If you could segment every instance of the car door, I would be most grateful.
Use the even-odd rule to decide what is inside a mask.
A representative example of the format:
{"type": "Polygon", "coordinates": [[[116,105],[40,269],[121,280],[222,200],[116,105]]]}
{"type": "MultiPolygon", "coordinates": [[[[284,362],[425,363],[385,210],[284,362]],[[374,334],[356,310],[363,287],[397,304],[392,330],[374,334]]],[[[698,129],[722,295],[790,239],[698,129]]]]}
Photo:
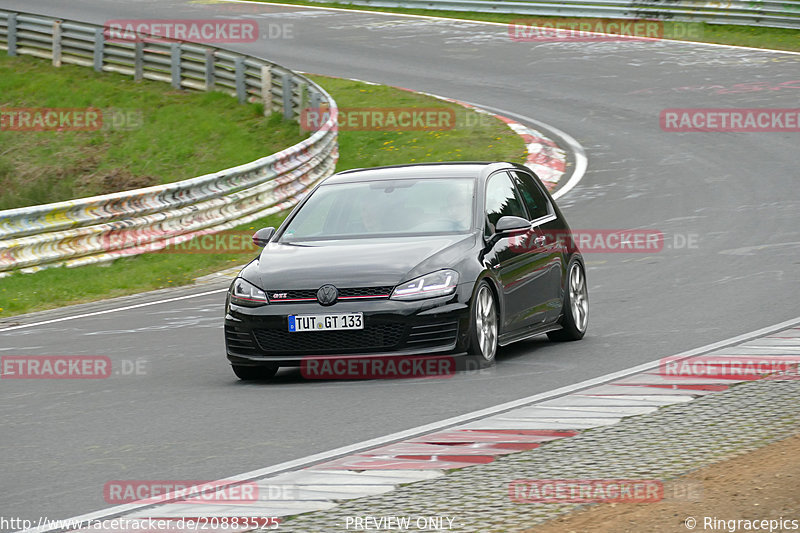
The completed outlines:
{"type": "Polygon", "coordinates": [[[485,219],[484,233],[487,244],[491,248],[486,256],[494,273],[501,283],[503,294],[502,332],[508,333],[517,331],[540,324],[546,319],[548,292],[543,288],[542,266],[546,261],[546,254],[535,246],[535,241],[539,236],[534,228],[516,235],[498,235],[495,231],[496,224],[502,216],[515,216],[528,219],[527,211],[510,174],[505,171],[499,171],[487,179],[484,207],[485,219]]]}
{"type": "MultiPolygon", "coordinates": [[[[544,192],[540,183],[530,174],[521,170],[510,171],[528,213],[538,244],[538,257],[542,271],[540,276],[538,289],[545,300],[546,310],[545,321],[552,321],[557,319],[561,312],[562,306],[562,291],[561,286],[564,269],[563,260],[563,245],[564,229],[557,217],[551,201],[544,192]]],[[[524,245],[529,247],[533,244],[529,242],[524,245]]]]}

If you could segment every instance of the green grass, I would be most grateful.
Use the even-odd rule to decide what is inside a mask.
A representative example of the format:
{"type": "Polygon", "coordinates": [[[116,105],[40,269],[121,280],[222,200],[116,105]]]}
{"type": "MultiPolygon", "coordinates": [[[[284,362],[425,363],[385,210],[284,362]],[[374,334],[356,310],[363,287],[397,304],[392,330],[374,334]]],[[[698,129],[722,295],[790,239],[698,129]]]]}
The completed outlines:
{"type": "MultiPolygon", "coordinates": [[[[524,142],[504,124],[496,119],[435,99],[391,88],[338,79],[314,76],[315,80],[333,95],[340,107],[346,109],[351,107],[380,109],[405,107],[446,108],[455,110],[457,127],[451,130],[429,131],[340,131],[340,158],[336,170],[370,166],[418,162],[454,160],[508,160],[522,162],[525,156],[524,142]]],[[[117,260],[109,265],[86,266],[73,268],[52,268],[29,274],[18,273],[0,279],[0,318],[71,304],[191,283],[196,277],[229,267],[245,264],[255,253],[223,254],[172,253],[168,254],[148,254],[117,260]]],[[[240,226],[238,230],[250,232],[261,227],[278,225],[287,214],[282,214],[240,226]]],[[[176,154],[172,157],[191,157],[187,154],[176,154]]],[[[241,163],[247,161],[243,159],[232,163],[241,163]]],[[[185,248],[191,250],[191,242],[185,248]]]]}
{"type": "Polygon", "coordinates": [[[282,120],[279,113],[265,118],[259,104],[241,105],[228,94],[175,91],[168,84],[148,81],[135,83],[127,76],[107,73],[99,74],[88,68],[71,65],[54,68],[48,62],[29,57],[10,57],[0,52],[0,108],[97,108],[104,111],[104,127],[96,131],[26,132],[0,128],[0,210],[54,202],[187,179],[254,160],[297,143],[304,138],[295,122],[282,120]],[[119,116],[132,117],[125,127],[115,127],[108,111],[114,109],[119,116]]]}
{"type": "MultiPolygon", "coordinates": [[[[673,36],[681,40],[790,51],[800,51],[800,30],[759,26],[722,25],[716,24],[672,22],[664,22],[663,33],[666,38],[673,36]],[[687,36],[683,30],[687,27],[692,32],[687,36]]],[[[273,2],[265,0],[257,0],[266,3],[287,3],[300,5],[329,7],[443,17],[448,18],[504,23],[508,23],[515,20],[527,19],[584,21],[596,24],[598,19],[590,18],[533,16],[508,14],[396,8],[388,8],[324,2],[299,1],[293,0],[273,2]]],[[[217,0],[198,0],[198,3],[217,4],[217,0]]]]}
{"type": "Polygon", "coordinates": [[[341,109],[362,109],[391,110],[395,108],[452,109],[455,116],[455,128],[448,130],[416,131],[357,131],[345,130],[340,132],[340,158],[336,171],[355,168],[397,164],[446,161],[506,160],[523,162],[526,154],[524,144],[519,137],[503,123],[490,116],[476,113],[459,105],[382,85],[373,85],[349,80],[319,76],[309,76],[330,92],[341,109]]]}

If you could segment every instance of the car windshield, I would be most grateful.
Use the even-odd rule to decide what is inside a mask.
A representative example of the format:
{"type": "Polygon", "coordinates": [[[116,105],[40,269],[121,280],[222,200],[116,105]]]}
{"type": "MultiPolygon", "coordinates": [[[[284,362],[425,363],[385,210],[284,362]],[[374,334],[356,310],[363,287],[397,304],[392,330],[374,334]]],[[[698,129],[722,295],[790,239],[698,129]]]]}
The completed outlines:
{"type": "Polygon", "coordinates": [[[454,178],[398,179],[322,185],[317,189],[291,220],[282,235],[280,242],[292,242],[312,240],[434,234],[466,232],[472,227],[474,179],[454,178]]]}

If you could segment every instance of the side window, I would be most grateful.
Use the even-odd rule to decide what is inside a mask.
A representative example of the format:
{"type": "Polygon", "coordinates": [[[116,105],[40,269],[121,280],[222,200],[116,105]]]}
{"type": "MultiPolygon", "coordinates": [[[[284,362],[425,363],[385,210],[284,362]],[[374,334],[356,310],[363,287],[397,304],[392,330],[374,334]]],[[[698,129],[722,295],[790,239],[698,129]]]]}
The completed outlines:
{"type": "Polygon", "coordinates": [[[494,233],[494,229],[499,219],[504,216],[515,216],[527,218],[526,214],[521,202],[516,193],[514,185],[509,176],[506,172],[500,172],[490,177],[486,190],[486,196],[485,209],[487,222],[487,226],[486,230],[488,234],[494,233]]]}
{"type": "Polygon", "coordinates": [[[532,220],[535,220],[550,214],[548,207],[548,201],[546,197],[534,181],[534,178],[525,172],[517,171],[510,171],[514,177],[518,188],[521,194],[532,220]]]}

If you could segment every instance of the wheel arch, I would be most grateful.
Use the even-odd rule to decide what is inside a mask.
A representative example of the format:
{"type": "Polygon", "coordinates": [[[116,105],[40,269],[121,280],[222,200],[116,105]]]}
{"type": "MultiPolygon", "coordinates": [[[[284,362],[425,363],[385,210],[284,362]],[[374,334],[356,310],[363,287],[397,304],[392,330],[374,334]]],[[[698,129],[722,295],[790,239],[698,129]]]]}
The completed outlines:
{"type": "MultiPolygon", "coordinates": [[[[498,336],[501,332],[505,311],[504,299],[499,286],[499,281],[492,276],[490,271],[486,269],[477,277],[473,287],[470,299],[470,310],[477,294],[478,288],[482,281],[486,281],[494,297],[497,304],[498,322],[498,336]]],[[[474,318],[471,311],[471,320],[474,318]]]]}

